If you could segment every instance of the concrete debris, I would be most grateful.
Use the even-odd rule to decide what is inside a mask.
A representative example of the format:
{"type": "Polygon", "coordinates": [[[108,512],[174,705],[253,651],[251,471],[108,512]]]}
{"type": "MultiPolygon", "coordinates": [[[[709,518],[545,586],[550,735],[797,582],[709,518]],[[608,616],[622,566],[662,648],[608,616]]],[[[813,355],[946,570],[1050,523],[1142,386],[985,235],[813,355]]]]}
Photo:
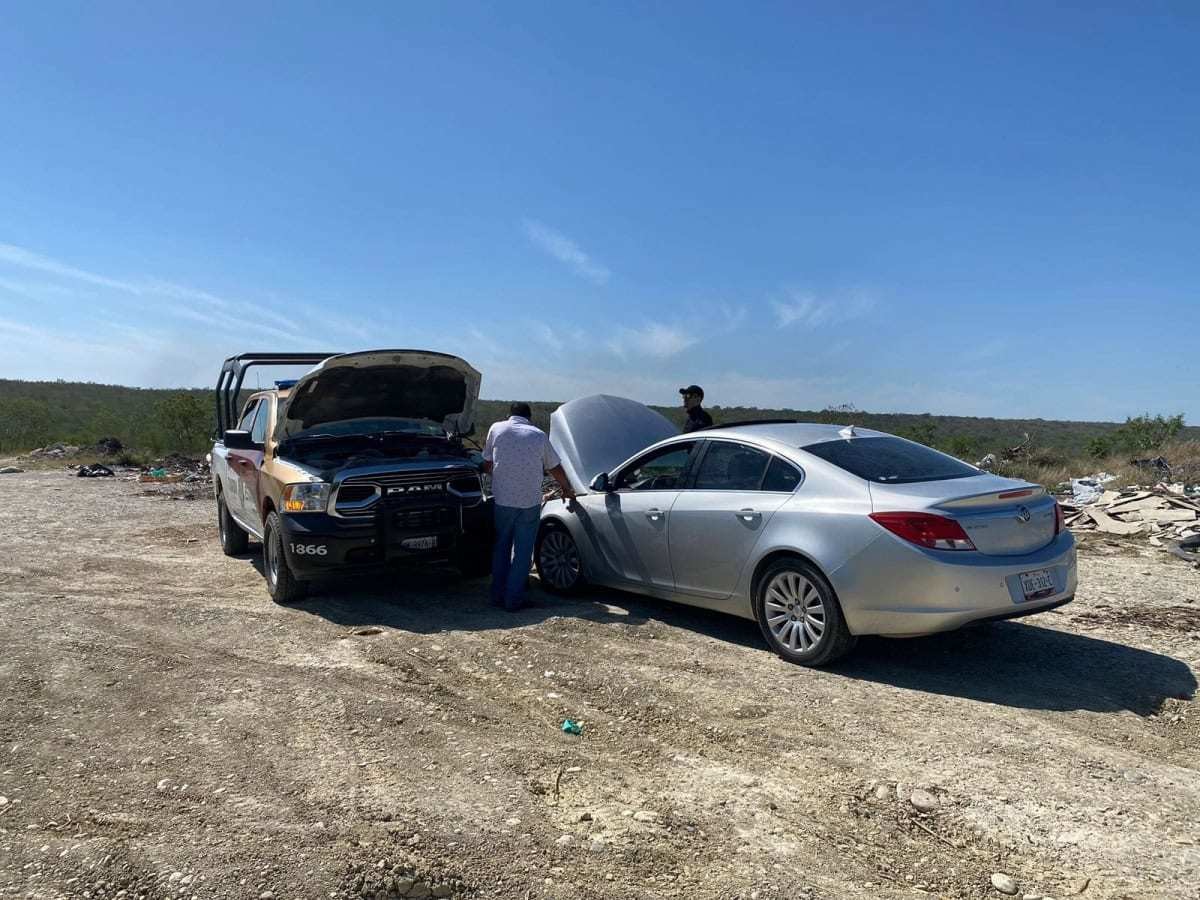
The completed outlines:
{"type": "Polygon", "coordinates": [[[976,467],[988,471],[993,471],[998,464],[998,459],[994,453],[988,453],[976,463],[976,467]]]}
{"type": "Polygon", "coordinates": [[[29,457],[37,459],[54,458],[60,458],[76,454],[80,451],[80,447],[59,442],[34,450],[29,453],[29,457]]]}
{"type": "Polygon", "coordinates": [[[1098,502],[1104,493],[1103,484],[1115,480],[1115,476],[1105,473],[1098,473],[1092,476],[1070,480],[1071,490],[1076,504],[1086,505],[1098,502]]]}
{"type": "Polygon", "coordinates": [[[1086,479],[1073,479],[1071,483],[1072,495],[1060,497],[1066,525],[1076,532],[1095,531],[1106,534],[1122,536],[1145,536],[1151,546],[1164,549],[1190,561],[1200,560],[1200,556],[1191,545],[1191,537],[1200,534],[1200,499],[1186,490],[1186,486],[1161,483],[1148,487],[1134,487],[1119,491],[1102,489],[1101,475],[1086,479]]]}

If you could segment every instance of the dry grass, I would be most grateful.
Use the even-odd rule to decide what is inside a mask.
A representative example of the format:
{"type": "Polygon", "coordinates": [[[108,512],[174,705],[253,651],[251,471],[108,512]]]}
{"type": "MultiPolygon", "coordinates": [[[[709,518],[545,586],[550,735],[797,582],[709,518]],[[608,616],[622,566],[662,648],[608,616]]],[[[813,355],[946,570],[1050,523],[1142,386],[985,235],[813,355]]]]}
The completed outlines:
{"type": "MultiPolygon", "coordinates": [[[[1069,456],[1053,451],[1034,449],[1029,455],[1016,460],[1000,463],[995,472],[1006,477],[1018,478],[1042,485],[1051,490],[1073,478],[1085,477],[1102,471],[1117,476],[1111,487],[1118,488],[1149,484],[1157,481],[1152,472],[1132,465],[1130,454],[1113,455],[1100,459],[1083,456],[1069,456]]],[[[1200,483],[1200,441],[1173,441],[1154,451],[1146,451],[1140,458],[1165,457],[1172,469],[1173,481],[1191,484],[1200,483]]]]}

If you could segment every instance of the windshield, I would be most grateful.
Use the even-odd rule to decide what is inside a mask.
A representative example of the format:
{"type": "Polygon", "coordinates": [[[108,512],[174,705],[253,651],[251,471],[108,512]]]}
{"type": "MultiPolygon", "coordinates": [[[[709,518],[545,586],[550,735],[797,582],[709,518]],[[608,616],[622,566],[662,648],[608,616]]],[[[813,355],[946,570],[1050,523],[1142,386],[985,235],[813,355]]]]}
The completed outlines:
{"type": "Polygon", "coordinates": [[[898,484],[945,480],[968,477],[980,474],[978,470],[952,457],[922,445],[896,437],[859,437],[807,445],[801,449],[867,481],[886,484],[898,484]]]}

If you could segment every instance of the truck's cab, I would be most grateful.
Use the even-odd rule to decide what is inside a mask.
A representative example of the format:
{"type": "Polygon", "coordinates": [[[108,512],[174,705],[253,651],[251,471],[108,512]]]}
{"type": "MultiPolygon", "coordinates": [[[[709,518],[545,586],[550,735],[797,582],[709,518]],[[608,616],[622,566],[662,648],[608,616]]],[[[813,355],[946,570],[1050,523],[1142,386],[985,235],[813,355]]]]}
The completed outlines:
{"type": "Polygon", "coordinates": [[[404,562],[423,564],[451,562],[472,575],[486,571],[490,552],[491,510],[482,490],[478,454],[464,447],[479,389],[480,374],[458,357],[424,351],[400,350],[330,355],[295,382],[279,382],[273,389],[254,392],[237,410],[236,401],[246,364],[285,365],[276,358],[262,363],[249,353],[227,362],[218,385],[218,437],[211,456],[222,548],[231,556],[245,551],[249,534],[263,541],[268,589],[282,603],[302,597],[308,580],[321,575],[404,562]]]}

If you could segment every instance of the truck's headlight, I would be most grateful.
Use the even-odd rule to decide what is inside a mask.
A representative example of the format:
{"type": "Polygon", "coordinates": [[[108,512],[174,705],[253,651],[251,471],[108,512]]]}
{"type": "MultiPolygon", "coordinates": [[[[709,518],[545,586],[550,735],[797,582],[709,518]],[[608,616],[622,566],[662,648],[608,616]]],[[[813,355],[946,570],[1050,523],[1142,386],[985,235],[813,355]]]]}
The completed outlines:
{"type": "Polygon", "coordinates": [[[283,494],[283,503],[285,511],[290,513],[303,512],[324,512],[327,508],[331,487],[329,483],[314,482],[289,484],[284,487],[283,494]]]}

